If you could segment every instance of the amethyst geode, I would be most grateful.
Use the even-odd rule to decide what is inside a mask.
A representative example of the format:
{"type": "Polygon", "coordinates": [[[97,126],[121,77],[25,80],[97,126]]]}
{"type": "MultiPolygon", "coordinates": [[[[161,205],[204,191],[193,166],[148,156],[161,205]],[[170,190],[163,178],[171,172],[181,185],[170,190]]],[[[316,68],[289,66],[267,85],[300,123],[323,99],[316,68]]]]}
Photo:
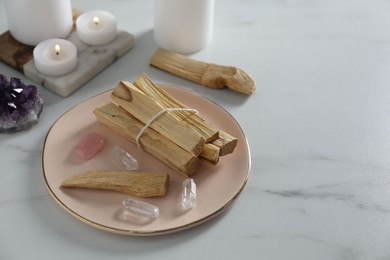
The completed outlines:
{"type": "Polygon", "coordinates": [[[32,85],[25,85],[19,78],[12,78],[9,80],[4,75],[0,74],[0,133],[11,133],[31,128],[34,125],[38,122],[40,114],[43,108],[44,103],[36,87],[32,85]]]}

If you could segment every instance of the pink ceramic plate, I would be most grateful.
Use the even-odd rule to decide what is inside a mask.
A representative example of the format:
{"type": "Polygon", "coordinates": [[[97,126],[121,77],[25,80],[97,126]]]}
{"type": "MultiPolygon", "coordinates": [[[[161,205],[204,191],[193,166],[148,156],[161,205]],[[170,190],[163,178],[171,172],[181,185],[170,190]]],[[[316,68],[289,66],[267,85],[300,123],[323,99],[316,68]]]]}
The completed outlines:
{"type": "Polygon", "coordinates": [[[242,130],[233,117],[222,108],[211,101],[194,93],[177,88],[169,87],[163,87],[171,94],[189,107],[197,109],[202,116],[212,122],[219,128],[238,138],[238,144],[234,153],[221,158],[219,163],[215,166],[205,162],[201,162],[198,170],[193,177],[197,185],[197,204],[195,208],[186,212],[181,211],[181,184],[184,178],[173,170],[153,157],[139,149],[134,145],[98,122],[92,112],[95,107],[110,100],[110,91],[101,94],[81,103],[67,112],[56,121],[48,133],[44,144],[43,159],[43,172],[46,184],[53,197],[62,207],[82,221],[97,228],[116,233],[131,235],[155,235],[176,232],[205,222],[224,210],[237,198],[248,180],[250,168],[250,153],[247,141],[242,130]],[[111,154],[111,150],[114,145],[120,146],[135,156],[141,163],[140,170],[151,171],[167,171],[171,175],[168,193],[165,197],[142,199],[144,201],[157,205],[160,210],[160,216],[156,219],[141,218],[130,214],[123,208],[121,202],[130,196],[121,193],[101,190],[79,189],[71,189],[59,188],[62,181],[72,175],[90,170],[111,170],[120,168],[111,154]],[[107,143],[103,150],[90,160],[82,162],[72,157],[72,150],[82,135],[92,132],[96,132],[106,137],[107,143]]]}

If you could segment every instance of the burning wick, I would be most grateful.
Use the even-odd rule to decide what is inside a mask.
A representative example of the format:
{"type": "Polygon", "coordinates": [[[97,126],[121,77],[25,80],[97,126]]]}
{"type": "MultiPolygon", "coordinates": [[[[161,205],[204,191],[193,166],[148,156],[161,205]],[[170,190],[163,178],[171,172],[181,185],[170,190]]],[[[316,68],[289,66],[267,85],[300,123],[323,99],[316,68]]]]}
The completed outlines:
{"type": "Polygon", "coordinates": [[[96,25],[100,24],[99,23],[99,19],[96,15],[94,18],[93,16],[93,23],[96,25]]]}
{"type": "Polygon", "coordinates": [[[56,44],[54,48],[57,56],[58,55],[59,55],[61,49],[59,44],[56,44]]]}

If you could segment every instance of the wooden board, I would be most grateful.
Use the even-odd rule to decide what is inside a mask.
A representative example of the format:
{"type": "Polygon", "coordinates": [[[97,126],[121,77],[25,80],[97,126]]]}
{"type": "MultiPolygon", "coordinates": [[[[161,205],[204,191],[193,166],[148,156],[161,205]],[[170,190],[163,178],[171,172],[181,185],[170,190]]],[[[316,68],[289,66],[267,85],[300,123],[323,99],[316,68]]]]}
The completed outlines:
{"type": "Polygon", "coordinates": [[[33,52],[34,46],[30,46],[19,42],[15,39],[13,37],[9,31],[7,31],[0,36],[0,60],[9,66],[19,71],[23,72],[23,65],[25,64],[33,58],[33,52]]]}

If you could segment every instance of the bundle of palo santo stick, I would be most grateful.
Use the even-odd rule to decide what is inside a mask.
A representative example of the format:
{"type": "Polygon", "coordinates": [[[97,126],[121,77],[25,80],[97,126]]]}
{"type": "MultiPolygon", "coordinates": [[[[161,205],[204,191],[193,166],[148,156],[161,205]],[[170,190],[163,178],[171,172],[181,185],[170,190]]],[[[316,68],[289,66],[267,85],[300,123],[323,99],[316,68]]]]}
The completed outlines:
{"type": "Polygon", "coordinates": [[[141,74],[133,84],[122,80],[111,94],[112,102],[101,105],[93,111],[99,122],[114,130],[127,139],[140,145],[145,150],[186,177],[190,176],[196,171],[199,159],[203,159],[214,164],[218,163],[219,157],[232,153],[236,147],[237,139],[229,134],[220,130],[195,113],[151,81],[146,74],[141,74]],[[153,122],[149,121],[154,118],[153,122]]]}

